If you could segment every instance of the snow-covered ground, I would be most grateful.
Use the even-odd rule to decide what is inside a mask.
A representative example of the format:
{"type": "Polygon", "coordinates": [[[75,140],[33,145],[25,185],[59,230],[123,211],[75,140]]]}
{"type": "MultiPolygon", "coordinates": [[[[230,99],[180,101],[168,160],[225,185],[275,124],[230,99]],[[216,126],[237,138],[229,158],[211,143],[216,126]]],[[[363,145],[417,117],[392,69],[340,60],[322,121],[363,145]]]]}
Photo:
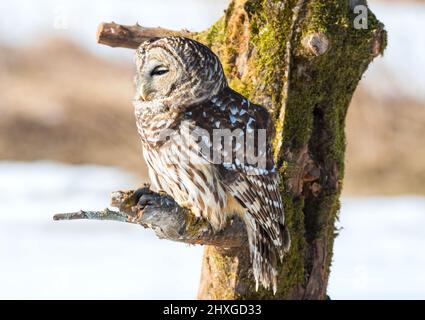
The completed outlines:
{"type": "Polygon", "coordinates": [[[342,228],[336,240],[333,263],[329,286],[329,296],[334,299],[425,299],[425,197],[412,197],[404,196],[391,198],[349,198],[343,199],[338,227],[342,228]]]}
{"type": "MultiPolygon", "coordinates": [[[[0,298],[107,299],[111,298],[146,299],[164,298],[185,299],[195,298],[200,275],[202,248],[156,239],[152,232],[137,226],[122,223],[86,221],[54,222],[52,218],[53,213],[87,209],[101,209],[107,204],[110,191],[125,188],[133,188],[140,184],[134,177],[118,169],[95,166],[71,166],[48,162],[21,163],[17,162],[0,162],[0,298]]],[[[423,270],[425,263],[425,198],[413,197],[348,199],[343,201],[340,225],[343,229],[335,244],[335,254],[328,294],[334,299],[349,298],[425,298],[425,277],[423,270]]]]}
{"type": "Polygon", "coordinates": [[[102,209],[109,203],[109,193],[114,190],[133,188],[140,185],[132,176],[116,169],[92,166],[69,166],[52,163],[16,163],[0,162],[0,298],[108,299],[113,298],[120,299],[195,298],[200,275],[202,248],[158,240],[152,232],[139,226],[113,222],[76,221],[66,222],[54,222],[51,217],[54,213],[72,211],[83,209],[102,209]]]}

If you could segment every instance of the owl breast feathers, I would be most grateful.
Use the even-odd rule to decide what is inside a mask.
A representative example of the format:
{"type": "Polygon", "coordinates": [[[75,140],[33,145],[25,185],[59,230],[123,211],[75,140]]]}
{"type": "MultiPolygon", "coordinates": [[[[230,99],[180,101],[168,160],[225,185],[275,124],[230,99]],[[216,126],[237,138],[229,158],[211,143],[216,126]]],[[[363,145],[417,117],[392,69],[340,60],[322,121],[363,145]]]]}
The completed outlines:
{"type": "Polygon", "coordinates": [[[193,40],[179,37],[169,37],[150,41],[141,45],[136,54],[137,73],[136,78],[136,95],[134,101],[137,124],[152,186],[169,194],[182,206],[189,208],[194,215],[206,219],[216,231],[224,228],[231,217],[237,214],[245,221],[248,236],[254,279],[265,287],[277,288],[277,265],[290,246],[290,238],[284,223],[284,212],[279,187],[279,174],[275,171],[271,141],[274,132],[273,123],[267,110],[253,103],[228,87],[221,64],[216,55],[203,45],[193,40]]]}

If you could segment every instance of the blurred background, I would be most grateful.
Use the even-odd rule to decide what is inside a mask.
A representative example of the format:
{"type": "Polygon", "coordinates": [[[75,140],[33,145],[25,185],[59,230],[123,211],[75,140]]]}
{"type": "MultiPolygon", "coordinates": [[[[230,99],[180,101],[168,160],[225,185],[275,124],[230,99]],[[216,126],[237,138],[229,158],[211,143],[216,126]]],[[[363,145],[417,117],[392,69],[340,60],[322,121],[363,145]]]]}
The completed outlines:
{"type": "MultiPolygon", "coordinates": [[[[133,116],[133,51],[97,45],[95,39],[97,25],[102,21],[152,26],[199,31],[204,30],[222,15],[229,0],[151,0],[97,1],[70,0],[10,1],[0,0],[0,195],[0,298],[141,299],[191,299],[196,297],[201,265],[202,248],[155,239],[153,233],[137,226],[108,222],[84,221],[53,223],[53,213],[90,209],[103,209],[108,203],[109,193],[114,190],[137,187],[147,179],[133,116]]],[[[389,45],[384,57],[378,58],[370,67],[357,90],[348,114],[347,126],[348,144],[343,198],[329,288],[331,299],[425,298],[425,95],[425,1],[368,1],[373,11],[386,26],[389,36],[389,45]]]]}

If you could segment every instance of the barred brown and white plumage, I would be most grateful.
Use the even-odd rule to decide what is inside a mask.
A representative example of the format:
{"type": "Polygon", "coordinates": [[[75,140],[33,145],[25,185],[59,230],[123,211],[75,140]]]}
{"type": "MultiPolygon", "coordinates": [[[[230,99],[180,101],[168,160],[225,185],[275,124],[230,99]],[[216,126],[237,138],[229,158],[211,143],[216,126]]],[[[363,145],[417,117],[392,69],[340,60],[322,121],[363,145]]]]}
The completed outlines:
{"type": "Polygon", "coordinates": [[[267,110],[255,104],[229,88],[219,59],[209,48],[193,40],[180,37],[168,37],[148,41],[141,45],[136,54],[137,73],[136,78],[136,95],[134,101],[138,130],[141,137],[145,160],[148,165],[152,186],[171,195],[179,205],[189,208],[194,215],[207,219],[215,231],[222,229],[233,215],[239,215],[246,223],[254,275],[257,285],[260,281],[265,288],[272,286],[276,291],[277,264],[289,247],[289,235],[284,225],[284,211],[279,189],[279,176],[274,167],[271,140],[274,132],[273,123],[267,110]]]}

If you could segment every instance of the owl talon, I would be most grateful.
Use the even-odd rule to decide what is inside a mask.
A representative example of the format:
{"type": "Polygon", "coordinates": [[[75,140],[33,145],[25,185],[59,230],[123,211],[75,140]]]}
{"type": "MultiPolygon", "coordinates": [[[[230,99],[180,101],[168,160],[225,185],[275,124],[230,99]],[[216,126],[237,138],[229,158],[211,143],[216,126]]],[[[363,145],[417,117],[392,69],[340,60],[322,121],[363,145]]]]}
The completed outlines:
{"type": "Polygon", "coordinates": [[[155,205],[158,201],[157,201],[159,197],[158,194],[156,194],[150,191],[150,193],[146,193],[144,194],[140,197],[136,206],[137,210],[142,210],[149,206],[155,205]]]}

